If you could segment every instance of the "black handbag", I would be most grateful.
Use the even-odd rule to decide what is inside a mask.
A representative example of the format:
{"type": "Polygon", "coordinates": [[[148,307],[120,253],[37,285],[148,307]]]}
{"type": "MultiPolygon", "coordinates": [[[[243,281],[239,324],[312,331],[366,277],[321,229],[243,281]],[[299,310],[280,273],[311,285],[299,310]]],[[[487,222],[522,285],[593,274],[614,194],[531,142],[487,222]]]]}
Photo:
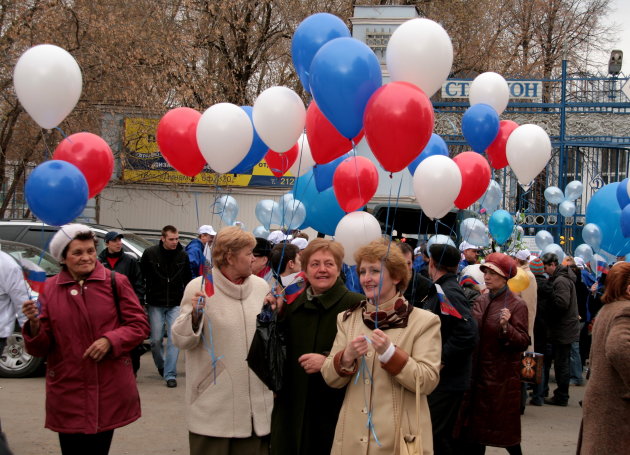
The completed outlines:
{"type": "Polygon", "coordinates": [[[282,330],[282,326],[278,320],[278,313],[272,310],[269,304],[265,304],[262,308],[261,313],[257,316],[255,333],[251,343],[247,358],[247,362],[250,368],[271,391],[278,392],[281,390],[283,383],[283,373],[286,356],[286,345],[285,336],[282,330]]]}

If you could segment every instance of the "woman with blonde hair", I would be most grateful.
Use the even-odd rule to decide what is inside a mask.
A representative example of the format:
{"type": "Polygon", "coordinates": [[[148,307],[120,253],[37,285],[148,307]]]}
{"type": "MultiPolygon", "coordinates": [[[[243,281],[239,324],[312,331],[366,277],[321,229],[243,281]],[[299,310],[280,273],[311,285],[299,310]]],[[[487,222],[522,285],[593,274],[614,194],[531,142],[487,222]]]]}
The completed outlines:
{"type": "Polygon", "coordinates": [[[338,330],[333,347],[322,368],[322,374],[329,385],[336,388],[346,387],[344,402],[337,422],[332,454],[366,453],[399,453],[402,444],[415,446],[418,453],[433,454],[431,419],[426,397],[438,385],[441,356],[440,318],[430,312],[416,308],[404,299],[403,293],[410,278],[410,272],[400,250],[385,240],[376,240],[358,250],[355,255],[360,282],[366,298],[337,317],[338,330]],[[352,379],[358,374],[360,380],[352,379]]]}

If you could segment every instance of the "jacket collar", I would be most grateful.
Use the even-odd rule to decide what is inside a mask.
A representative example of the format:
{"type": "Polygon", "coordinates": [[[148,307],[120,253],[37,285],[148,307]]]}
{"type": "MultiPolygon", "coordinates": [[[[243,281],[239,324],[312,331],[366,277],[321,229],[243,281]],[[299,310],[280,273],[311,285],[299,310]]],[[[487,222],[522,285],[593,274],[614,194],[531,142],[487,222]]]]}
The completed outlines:
{"type": "MultiPolygon", "coordinates": [[[[106,277],[105,267],[98,261],[96,261],[96,265],[93,271],[84,281],[104,281],[106,277]]],[[[62,285],[76,283],[76,281],[66,267],[57,275],[57,284],[62,285]]]]}
{"type": "Polygon", "coordinates": [[[339,277],[332,288],[322,294],[315,296],[311,301],[307,297],[307,292],[310,288],[303,292],[301,296],[292,304],[298,307],[303,306],[309,309],[316,309],[317,307],[313,300],[316,300],[324,309],[328,309],[335,305],[348,291],[343,281],[339,277]]]}
{"type": "Polygon", "coordinates": [[[219,268],[213,266],[212,270],[213,284],[217,288],[228,297],[232,299],[241,300],[247,298],[250,294],[252,290],[252,280],[251,275],[244,280],[242,284],[236,284],[231,281],[224,275],[222,273],[219,268]]]}

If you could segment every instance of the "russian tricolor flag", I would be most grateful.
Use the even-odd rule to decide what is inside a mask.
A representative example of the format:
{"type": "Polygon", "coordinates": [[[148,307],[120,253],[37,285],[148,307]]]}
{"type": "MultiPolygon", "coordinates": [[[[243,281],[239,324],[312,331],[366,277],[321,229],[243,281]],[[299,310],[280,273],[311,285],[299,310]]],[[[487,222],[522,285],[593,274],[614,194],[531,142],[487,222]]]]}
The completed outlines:
{"type": "Polygon", "coordinates": [[[20,259],[19,261],[22,268],[23,274],[25,279],[31,288],[33,290],[38,293],[41,293],[45,282],[47,277],[45,270],[40,266],[28,260],[20,259]]]}
{"type": "Polygon", "coordinates": [[[296,276],[294,281],[286,287],[284,291],[286,304],[290,304],[297,299],[298,296],[306,289],[307,281],[304,273],[300,271],[296,276]]]}

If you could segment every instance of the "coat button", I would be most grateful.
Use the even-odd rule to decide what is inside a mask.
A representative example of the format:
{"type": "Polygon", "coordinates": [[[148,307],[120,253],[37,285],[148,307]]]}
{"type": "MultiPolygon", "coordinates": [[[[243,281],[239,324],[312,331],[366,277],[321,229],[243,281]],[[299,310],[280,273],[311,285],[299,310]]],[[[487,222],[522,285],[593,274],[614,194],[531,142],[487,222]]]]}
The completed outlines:
{"type": "Polygon", "coordinates": [[[369,379],[365,379],[364,382],[367,386],[368,385],[370,384],[370,380],[369,379]]]}
{"type": "Polygon", "coordinates": [[[367,443],[368,441],[367,437],[363,437],[359,440],[363,443],[367,443]]]}
{"type": "Polygon", "coordinates": [[[362,408],[361,412],[365,414],[367,414],[367,408],[365,407],[363,408],[362,408]]]}
{"type": "Polygon", "coordinates": [[[371,351],[369,352],[365,355],[369,358],[371,358],[373,354],[371,351]]]}
{"type": "Polygon", "coordinates": [[[50,370],[48,373],[49,376],[51,377],[55,377],[55,372],[54,370],[50,370]]]}

